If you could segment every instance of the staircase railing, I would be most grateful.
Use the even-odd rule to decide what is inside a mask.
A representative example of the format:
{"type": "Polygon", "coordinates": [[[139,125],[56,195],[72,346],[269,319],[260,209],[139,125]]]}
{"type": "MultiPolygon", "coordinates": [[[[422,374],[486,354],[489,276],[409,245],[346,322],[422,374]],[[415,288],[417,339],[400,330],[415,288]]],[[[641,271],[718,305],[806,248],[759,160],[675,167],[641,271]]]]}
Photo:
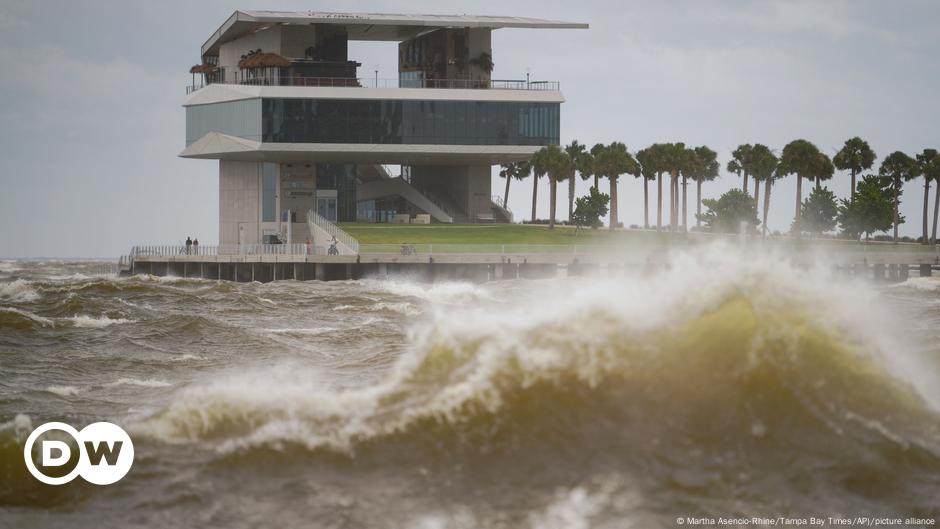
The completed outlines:
{"type": "MultiPolygon", "coordinates": [[[[307,215],[308,223],[327,233],[331,236],[336,238],[337,242],[346,246],[353,253],[359,253],[359,241],[331,222],[312,210],[309,210],[307,215]]],[[[312,228],[310,231],[313,232],[312,228]]]]}

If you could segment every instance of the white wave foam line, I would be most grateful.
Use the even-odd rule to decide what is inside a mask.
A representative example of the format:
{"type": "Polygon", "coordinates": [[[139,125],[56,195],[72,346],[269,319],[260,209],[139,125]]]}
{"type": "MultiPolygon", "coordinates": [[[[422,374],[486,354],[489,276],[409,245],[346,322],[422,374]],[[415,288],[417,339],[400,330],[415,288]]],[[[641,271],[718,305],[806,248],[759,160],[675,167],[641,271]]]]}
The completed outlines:
{"type": "Polygon", "coordinates": [[[0,423],[0,434],[7,432],[11,432],[15,438],[24,440],[33,429],[31,418],[27,415],[23,414],[18,414],[10,421],[0,423]]]}
{"type": "Polygon", "coordinates": [[[421,309],[408,302],[399,302],[395,303],[391,302],[381,302],[374,304],[371,308],[374,310],[396,312],[404,315],[413,316],[419,315],[423,313],[421,309]]]}
{"type": "Polygon", "coordinates": [[[58,395],[62,397],[67,397],[76,395],[82,390],[78,388],[73,386],[50,386],[45,389],[49,392],[58,395]]]}
{"type": "Polygon", "coordinates": [[[198,361],[205,360],[205,358],[200,356],[186,353],[182,355],[169,357],[169,361],[173,362],[177,362],[198,361]]]}
{"type": "Polygon", "coordinates": [[[0,298],[15,302],[27,302],[36,300],[40,297],[39,293],[34,289],[31,282],[23,279],[18,279],[11,282],[0,283],[0,298]]]}
{"type": "Polygon", "coordinates": [[[807,318],[878,355],[888,368],[908,380],[925,395],[940,382],[915,361],[907,362],[909,347],[897,340],[890,315],[879,309],[879,292],[862,282],[840,282],[823,263],[813,270],[798,270],[779,255],[743,255],[726,245],[712,245],[674,254],[671,269],[647,277],[545,282],[543,290],[502,303],[472,303],[434,312],[408,334],[412,345],[381,383],[366,388],[332,391],[314,382],[316,375],[302,369],[260,369],[190,387],[176,395],[164,412],[141,425],[140,433],[168,441],[198,441],[203,433],[216,431],[220,424],[237,425],[240,430],[215,447],[226,452],[263,444],[298,443],[313,448],[326,446],[347,452],[357,441],[400,431],[422,417],[452,422],[461,420],[460,410],[469,403],[495,413],[501,406],[500,374],[511,371],[522,373],[521,385],[532,384],[554,372],[573,373],[590,384],[596,383],[614,359],[609,356],[610,337],[635,335],[670,328],[715,309],[730,298],[743,295],[759,314],[773,315],[778,307],[799,306],[807,318]],[[446,383],[427,392],[409,389],[425,383],[425,356],[443,348],[452,353],[453,371],[446,383]]]}
{"type": "Polygon", "coordinates": [[[106,316],[95,317],[83,315],[77,315],[70,318],[66,318],[66,320],[71,322],[74,327],[81,328],[101,328],[116,324],[121,324],[136,323],[137,320],[118,318],[113,319],[106,316]]]}
{"type": "Polygon", "coordinates": [[[300,335],[318,335],[331,332],[338,330],[337,328],[323,326],[325,327],[294,328],[267,328],[262,330],[273,334],[300,335]]]}
{"type": "Polygon", "coordinates": [[[15,261],[0,261],[0,273],[9,273],[21,270],[21,268],[17,266],[15,261]]]}
{"type": "Polygon", "coordinates": [[[456,303],[476,300],[491,299],[492,297],[486,290],[484,286],[466,282],[454,282],[436,283],[432,285],[417,283],[393,281],[375,281],[370,284],[390,293],[401,296],[413,297],[434,303],[456,303]]]}
{"type": "Polygon", "coordinates": [[[18,314],[34,321],[44,326],[52,327],[56,326],[54,320],[40,316],[30,312],[11,307],[0,307],[0,311],[18,314]]]}
{"type": "Polygon", "coordinates": [[[172,385],[170,382],[154,379],[121,378],[116,381],[105,384],[102,387],[131,386],[157,388],[168,387],[172,385]]]}
{"type": "Polygon", "coordinates": [[[896,285],[899,287],[910,288],[916,290],[928,292],[932,292],[940,290],[940,277],[914,277],[896,285]]]}

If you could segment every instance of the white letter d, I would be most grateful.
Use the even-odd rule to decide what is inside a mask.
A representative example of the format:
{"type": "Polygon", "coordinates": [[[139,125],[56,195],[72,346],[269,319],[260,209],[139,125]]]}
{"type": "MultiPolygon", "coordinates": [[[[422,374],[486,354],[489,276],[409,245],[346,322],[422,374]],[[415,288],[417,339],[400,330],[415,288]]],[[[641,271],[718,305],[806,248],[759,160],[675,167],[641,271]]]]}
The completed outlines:
{"type": "Polygon", "coordinates": [[[46,440],[42,442],[42,462],[43,466],[61,466],[65,464],[69,461],[71,454],[69,445],[63,441],[51,440],[46,440]]]}

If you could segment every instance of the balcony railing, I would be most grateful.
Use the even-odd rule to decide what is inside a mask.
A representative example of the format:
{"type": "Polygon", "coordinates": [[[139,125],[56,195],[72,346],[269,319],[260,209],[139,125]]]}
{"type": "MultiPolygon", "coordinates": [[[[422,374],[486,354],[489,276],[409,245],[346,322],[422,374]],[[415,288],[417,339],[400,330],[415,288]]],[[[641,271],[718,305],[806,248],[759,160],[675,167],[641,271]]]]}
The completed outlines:
{"type": "Polygon", "coordinates": [[[186,87],[186,93],[190,94],[211,84],[223,84],[265,86],[339,87],[366,88],[405,88],[482,89],[560,91],[560,82],[553,81],[499,80],[445,79],[405,80],[396,79],[327,77],[283,76],[264,76],[255,78],[206,83],[201,80],[186,87]]]}

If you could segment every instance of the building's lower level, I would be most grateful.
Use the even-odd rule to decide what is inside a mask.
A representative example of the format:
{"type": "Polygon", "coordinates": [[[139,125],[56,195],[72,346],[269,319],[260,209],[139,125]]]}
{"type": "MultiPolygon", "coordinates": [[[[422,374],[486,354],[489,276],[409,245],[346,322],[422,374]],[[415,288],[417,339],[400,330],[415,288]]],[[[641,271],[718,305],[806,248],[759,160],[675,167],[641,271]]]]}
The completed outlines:
{"type": "Polygon", "coordinates": [[[487,165],[432,165],[403,166],[403,175],[391,176],[383,165],[303,161],[261,162],[253,161],[219,160],[219,242],[223,245],[248,245],[278,243],[303,243],[312,237],[308,223],[308,210],[331,222],[406,223],[445,223],[512,222],[511,213],[493,201],[491,190],[491,167],[487,165]]]}

